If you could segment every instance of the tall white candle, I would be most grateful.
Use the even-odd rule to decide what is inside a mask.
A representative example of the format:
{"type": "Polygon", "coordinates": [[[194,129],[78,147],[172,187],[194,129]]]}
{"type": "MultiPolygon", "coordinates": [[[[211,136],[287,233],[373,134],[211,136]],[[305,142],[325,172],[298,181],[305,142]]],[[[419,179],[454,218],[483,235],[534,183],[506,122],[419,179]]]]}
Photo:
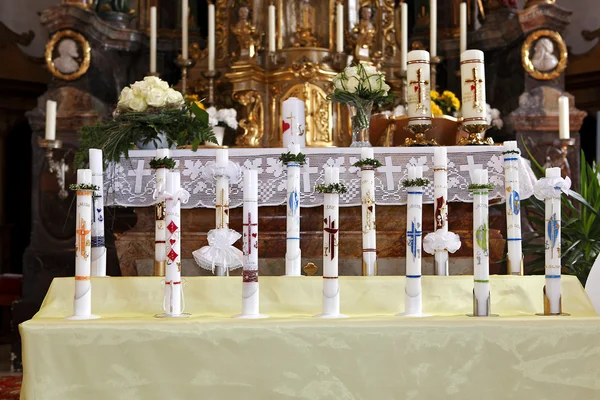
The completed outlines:
{"type": "Polygon", "coordinates": [[[167,194],[166,205],[166,234],[167,238],[166,247],[165,297],[165,313],[168,315],[181,315],[182,311],[181,295],[182,291],[181,272],[181,221],[180,208],[181,210],[180,197],[180,173],[178,172],[168,172],[166,175],[166,190],[167,194]]]}
{"type": "Polygon", "coordinates": [[[401,21],[401,42],[400,46],[401,56],[401,70],[406,72],[407,68],[408,40],[408,11],[406,2],[400,3],[401,21]]]}
{"type": "Polygon", "coordinates": [[[341,54],[344,50],[344,7],[342,3],[338,2],[336,6],[336,51],[341,54]]]}
{"type": "MultiPolygon", "coordinates": [[[[446,147],[436,147],[434,150],[434,155],[433,159],[434,163],[434,231],[441,230],[447,233],[448,229],[448,206],[447,202],[448,196],[447,165],[447,151],[446,147]]],[[[436,275],[448,275],[447,265],[448,257],[448,250],[441,251],[435,251],[434,257],[435,263],[435,269],[436,275]]]]}
{"type": "MultiPolygon", "coordinates": [[[[477,307],[475,311],[476,316],[486,316],[489,311],[487,305],[490,293],[489,276],[489,226],[488,189],[473,190],[473,248],[474,270],[474,291],[477,302],[477,307]]],[[[477,169],[474,172],[473,184],[488,184],[488,171],[484,169],[477,169]]]]}
{"type": "Polygon", "coordinates": [[[460,5],[460,54],[464,53],[467,49],[467,6],[466,2],[461,2],[460,5]]]}
{"type": "MultiPolygon", "coordinates": [[[[168,171],[166,167],[161,167],[156,169],[155,174],[155,198],[159,199],[155,205],[155,269],[154,274],[157,276],[164,276],[166,265],[166,204],[164,200],[164,195],[166,188],[166,176],[168,171]]],[[[169,156],[169,149],[156,149],[156,159],[162,159],[169,156]]]]}
{"type": "Polygon", "coordinates": [[[520,200],[519,173],[519,162],[520,156],[516,141],[506,141],[504,144],[504,164],[506,207],[508,253],[507,257],[508,261],[508,273],[514,275],[521,275],[521,268],[522,256],[520,200]]]}
{"type": "Polygon", "coordinates": [[[430,83],[430,57],[428,51],[418,50],[408,52],[407,78],[408,96],[407,94],[408,106],[408,125],[421,124],[431,124],[431,104],[430,92],[431,88],[430,83]]]}
{"type": "Polygon", "coordinates": [[[188,13],[189,9],[188,4],[188,0],[181,0],[181,7],[182,19],[181,23],[182,29],[182,59],[187,60],[188,58],[188,23],[189,15],[188,13]]]}
{"type": "Polygon", "coordinates": [[[484,59],[484,53],[479,50],[467,50],[461,54],[461,70],[462,92],[462,108],[463,124],[467,125],[472,124],[486,124],[486,89],[484,59]]]}
{"type": "Polygon", "coordinates": [[[157,47],[157,8],[153,5],[150,10],[150,73],[152,74],[156,73],[157,47]]]}
{"type": "Polygon", "coordinates": [[[274,4],[270,4],[268,8],[269,34],[268,48],[271,53],[276,51],[276,8],[274,4]]]}
{"type": "MultiPolygon", "coordinates": [[[[545,238],[546,247],[545,254],[545,271],[546,295],[550,301],[550,314],[558,314],[562,311],[560,310],[561,294],[561,200],[560,196],[556,197],[549,197],[545,199],[545,223],[546,221],[545,238]]],[[[546,168],[546,178],[561,178],[561,172],[560,168],[546,168]]]]}
{"type": "Polygon", "coordinates": [[[92,209],[91,242],[91,272],[92,276],[106,276],[106,253],[104,229],[104,216],[103,193],[103,163],[102,150],[98,149],[89,149],[90,168],[92,172],[92,184],[98,187],[98,190],[93,193],[92,209]]]}
{"type": "Polygon", "coordinates": [[[569,101],[568,97],[564,96],[560,96],[558,100],[559,116],[559,139],[570,139],[569,105],[569,101]]]}
{"type": "Polygon", "coordinates": [[[227,174],[227,169],[229,161],[228,156],[228,149],[216,149],[216,166],[220,169],[220,173],[216,176],[216,228],[219,229],[223,228],[227,229],[229,226],[229,178],[227,174]]]}
{"type": "Polygon", "coordinates": [[[46,114],[45,137],[46,140],[56,140],[56,123],[57,101],[47,100],[46,105],[46,114]]]}
{"type": "Polygon", "coordinates": [[[299,144],[302,149],[306,146],[305,123],[305,103],[301,100],[291,96],[282,103],[282,135],[283,147],[287,147],[292,143],[299,144]]]}
{"type": "Polygon", "coordinates": [[[211,2],[208,6],[208,70],[212,72],[215,70],[215,5],[211,2]]]}
{"type": "MultiPolygon", "coordinates": [[[[300,235],[300,164],[293,162],[287,164],[287,203],[286,207],[287,213],[286,239],[285,274],[289,276],[301,276],[301,258],[300,235]]],[[[288,146],[288,151],[292,154],[296,155],[300,153],[300,147],[298,143],[293,143],[288,146]]]]}
{"type": "Polygon", "coordinates": [[[430,53],[432,58],[435,58],[437,55],[437,0],[430,0],[430,53]]]}
{"type": "MultiPolygon", "coordinates": [[[[368,166],[363,166],[361,169],[361,186],[362,220],[362,256],[363,254],[362,267],[363,275],[368,276],[377,276],[376,236],[375,190],[375,168],[368,166]]],[[[361,160],[370,159],[374,159],[374,153],[373,148],[367,147],[361,148],[361,160]]]]}
{"type": "MultiPolygon", "coordinates": [[[[422,235],[422,205],[423,187],[407,187],[407,217],[406,240],[406,276],[405,299],[405,315],[422,315],[422,309],[421,271],[422,235]]],[[[408,180],[415,180],[423,177],[423,170],[421,166],[407,168],[408,180]]]]}

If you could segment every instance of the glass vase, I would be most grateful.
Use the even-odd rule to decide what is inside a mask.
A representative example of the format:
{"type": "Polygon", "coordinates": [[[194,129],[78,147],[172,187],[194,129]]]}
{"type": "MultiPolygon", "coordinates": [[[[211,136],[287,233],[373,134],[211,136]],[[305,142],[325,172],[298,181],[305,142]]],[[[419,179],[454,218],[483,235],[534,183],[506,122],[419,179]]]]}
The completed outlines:
{"type": "Polygon", "coordinates": [[[350,112],[352,129],[352,142],[350,147],[371,147],[369,139],[369,134],[370,122],[373,105],[373,101],[365,101],[363,102],[356,102],[347,104],[350,112]]]}

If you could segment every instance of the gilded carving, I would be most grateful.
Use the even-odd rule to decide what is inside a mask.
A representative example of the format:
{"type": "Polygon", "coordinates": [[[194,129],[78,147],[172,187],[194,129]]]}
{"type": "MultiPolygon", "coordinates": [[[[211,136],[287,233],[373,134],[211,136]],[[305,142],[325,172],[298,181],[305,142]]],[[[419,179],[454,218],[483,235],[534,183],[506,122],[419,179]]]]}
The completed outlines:
{"type": "Polygon", "coordinates": [[[238,59],[243,60],[251,59],[255,58],[256,54],[261,48],[261,41],[264,34],[259,32],[256,27],[251,21],[251,10],[249,6],[242,4],[237,9],[238,22],[231,27],[231,31],[236,38],[240,49],[240,53],[238,59]]]}
{"type": "Polygon", "coordinates": [[[86,73],[89,68],[91,60],[91,48],[88,42],[84,36],[72,30],[67,29],[59,31],[54,34],[46,45],[45,52],[45,61],[48,68],[52,75],[56,78],[69,81],[78,79],[86,73]]]}
{"type": "Polygon", "coordinates": [[[246,117],[240,120],[239,125],[243,130],[243,134],[236,139],[236,143],[238,146],[249,147],[259,147],[263,136],[264,116],[263,100],[259,92],[252,90],[247,90],[234,93],[233,98],[243,106],[245,107],[245,111],[246,117]]]}
{"type": "Polygon", "coordinates": [[[562,37],[558,32],[546,29],[534,31],[526,38],[521,49],[521,55],[523,68],[535,79],[540,80],[550,80],[558,78],[564,71],[567,65],[568,55],[567,47],[562,37]]]}
{"type": "Polygon", "coordinates": [[[315,7],[311,4],[311,0],[300,0],[298,7],[299,20],[296,27],[294,47],[318,47],[318,39],[316,35],[313,31],[313,27],[317,26],[316,21],[316,14],[315,7]]]}

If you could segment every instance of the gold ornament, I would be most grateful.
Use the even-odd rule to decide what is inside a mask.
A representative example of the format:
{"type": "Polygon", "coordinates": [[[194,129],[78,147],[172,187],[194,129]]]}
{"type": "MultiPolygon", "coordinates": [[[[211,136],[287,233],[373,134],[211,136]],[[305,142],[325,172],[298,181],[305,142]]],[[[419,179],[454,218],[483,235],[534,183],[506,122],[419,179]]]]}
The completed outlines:
{"type": "Polygon", "coordinates": [[[70,81],[78,79],[86,73],[89,68],[91,60],[91,48],[88,42],[83,35],[71,30],[63,30],[55,33],[48,42],[45,49],[45,59],[48,69],[55,78],[70,81]]]}

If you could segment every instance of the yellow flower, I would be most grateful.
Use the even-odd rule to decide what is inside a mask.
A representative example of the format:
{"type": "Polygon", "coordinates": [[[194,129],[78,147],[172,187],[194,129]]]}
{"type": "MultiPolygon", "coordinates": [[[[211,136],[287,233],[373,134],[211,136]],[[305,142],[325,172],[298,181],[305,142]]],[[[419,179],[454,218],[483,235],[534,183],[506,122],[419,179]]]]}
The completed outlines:
{"type": "Polygon", "coordinates": [[[446,90],[442,93],[442,97],[445,97],[449,99],[456,98],[455,94],[450,91],[446,90]]]}
{"type": "Polygon", "coordinates": [[[439,97],[439,93],[437,91],[433,90],[429,92],[431,93],[430,94],[431,100],[437,100],[439,97]]]}
{"type": "Polygon", "coordinates": [[[202,102],[198,101],[194,101],[194,102],[197,106],[203,110],[205,110],[205,107],[202,102]]]}
{"type": "Polygon", "coordinates": [[[443,113],[440,107],[433,101],[431,101],[431,111],[433,115],[443,115],[443,113]]]}
{"type": "Polygon", "coordinates": [[[452,100],[452,106],[456,111],[460,109],[460,100],[458,98],[454,97],[452,100]]]}

